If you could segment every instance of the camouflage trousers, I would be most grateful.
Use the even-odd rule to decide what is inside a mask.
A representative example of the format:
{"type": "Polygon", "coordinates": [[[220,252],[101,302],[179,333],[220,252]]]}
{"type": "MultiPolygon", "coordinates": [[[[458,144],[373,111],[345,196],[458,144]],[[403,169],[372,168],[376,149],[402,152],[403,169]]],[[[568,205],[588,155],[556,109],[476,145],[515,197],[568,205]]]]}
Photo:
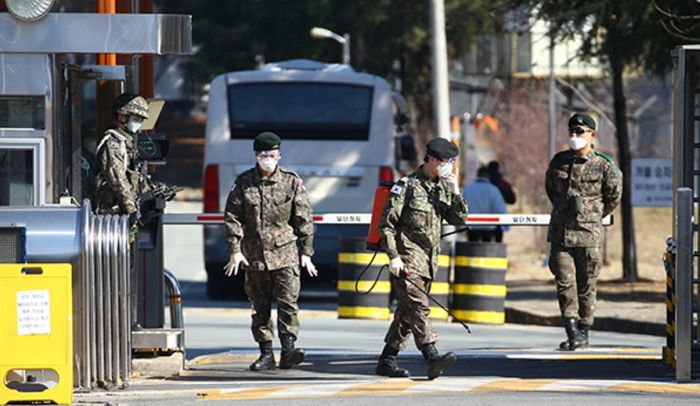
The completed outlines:
{"type": "Polygon", "coordinates": [[[297,302],[300,290],[300,275],[298,267],[289,267],[271,271],[246,270],[244,287],[252,308],[252,318],[251,329],[255,342],[272,341],[274,337],[273,323],[271,319],[271,308],[273,300],[277,305],[277,326],[279,335],[291,335],[297,338],[299,327],[298,313],[299,309],[297,302]]]}
{"type": "Polygon", "coordinates": [[[563,319],[575,318],[580,320],[582,325],[593,326],[596,297],[596,286],[602,260],[600,247],[563,247],[552,243],[549,261],[549,268],[555,278],[560,311],[563,319]]]}
{"type": "Polygon", "coordinates": [[[409,336],[412,332],[416,346],[420,349],[423,344],[433,343],[437,341],[438,336],[428,316],[430,312],[428,297],[405,279],[408,278],[426,292],[430,287],[430,280],[413,273],[405,277],[393,278],[394,288],[397,294],[397,306],[394,318],[387,332],[384,340],[386,344],[396,349],[405,350],[409,336]]]}

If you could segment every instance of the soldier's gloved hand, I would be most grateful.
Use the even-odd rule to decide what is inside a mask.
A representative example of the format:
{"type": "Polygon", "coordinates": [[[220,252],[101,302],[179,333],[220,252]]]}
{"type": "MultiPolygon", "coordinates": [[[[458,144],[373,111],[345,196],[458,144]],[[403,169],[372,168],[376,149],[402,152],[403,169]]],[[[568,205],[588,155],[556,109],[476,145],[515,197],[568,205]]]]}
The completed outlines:
{"type": "Polygon", "coordinates": [[[400,257],[398,256],[392,259],[391,258],[389,265],[389,269],[390,273],[399,278],[401,274],[404,270],[404,264],[400,257]]]}
{"type": "Polygon", "coordinates": [[[310,277],[315,277],[319,274],[315,266],[312,262],[310,256],[305,255],[301,255],[301,267],[306,269],[310,277]]]}
{"type": "Polygon", "coordinates": [[[238,252],[231,255],[228,263],[224,266],[225,274],[228,277],[237,275],[239,269],[242,262],[246,266],[250,265],[242,253],[238,252]]]}
{"type": "Polygon", "coordinates": [[[457,175],[453,173],[450,174],[450,175],[444,178],[442,178],[451,188],[452,193],[456,194],[460,194],[460,191],[458,185],[457,175]]]}

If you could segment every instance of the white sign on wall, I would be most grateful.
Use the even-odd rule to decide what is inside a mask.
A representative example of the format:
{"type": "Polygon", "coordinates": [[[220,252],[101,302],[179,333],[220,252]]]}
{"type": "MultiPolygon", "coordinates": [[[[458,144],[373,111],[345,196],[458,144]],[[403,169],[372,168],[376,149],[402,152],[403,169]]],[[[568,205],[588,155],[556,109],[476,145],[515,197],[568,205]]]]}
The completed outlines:
{"type": "Polygon", "coordinates": [[[631,163],[632,175],[631,179],[632,189],[632,206],[660,207],[671,207],[673,202],[673,197],[672,193],[673,185],[673,164],[671,158],[633,158],[631,163]]]}
{"type": "Polygon", "coordinates": [[[48,290],[30,290],[26,291],[16,291],[17,301],[17,312],[18,324],[17,335],[50,334],[51,330],[50,325],[50,302],[48,290]]]}

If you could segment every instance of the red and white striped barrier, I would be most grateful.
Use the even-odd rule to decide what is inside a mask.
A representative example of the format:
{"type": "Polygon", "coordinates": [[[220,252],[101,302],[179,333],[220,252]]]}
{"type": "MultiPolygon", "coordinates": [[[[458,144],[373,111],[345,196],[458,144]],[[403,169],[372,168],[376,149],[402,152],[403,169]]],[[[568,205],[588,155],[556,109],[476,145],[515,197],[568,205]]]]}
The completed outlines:
{"type": "MultiPolygon", "coordinates": [[[[464,225],[491,225],[514,226],[545,226],[549,225],[550,215],[546,214],[476,214],[468,217],[464,225]]],[[[163,224],[222,224],[224,220],[224,213],[167,213],[163,215],[163,224]]],[[[371,213],[322,213],[313,215],[314,224],[370,224],[371,218],[371,213]]],[[[612,216],[608,216],[603,219],[603,226],[610,226],[613,222],[612,216]]]]}

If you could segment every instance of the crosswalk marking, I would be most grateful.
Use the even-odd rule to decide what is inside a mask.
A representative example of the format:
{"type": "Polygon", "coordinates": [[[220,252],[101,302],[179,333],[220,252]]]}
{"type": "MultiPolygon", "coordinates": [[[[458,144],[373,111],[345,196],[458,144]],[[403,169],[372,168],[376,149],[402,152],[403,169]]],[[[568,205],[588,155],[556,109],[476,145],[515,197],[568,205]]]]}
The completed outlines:
{"type": "Polygon", "coordinates": [[[488,377],[482,378],[456,378],[446,377],[433,381],[412,380],[407,378],[376,381],[363,381],[335,382],[324,384],[313,383],[286,385],[273,385],[206,390],[198,393],[204,400],[293,398],[324,397],[377,396],[414,395],[430,393],[435,394],[466,393],[489,393],[519,391],[602,391],[692,394],[700,394],[700,387],[696,385],[685,385],[668,382],[646,381],[598,380],[525,379],[488,377]]]}
{"type": "Polygon", "coordinates": [[[561,381],[553,382],[549,384],[541,386],[537,390],[545,391],[556,390],[602,390],[624,382],[625,381],[605,380],[569,380],[565,381],[561,381]]]}
{"type": "Polygon", "coordinates": [[[308,385],[294,387],[278,390],[269,394],[270,397],[300,397],[323,396],[328,396],[333,395],[348,388],[358,385],[357,381],[352,383],[332,384],[324,384],[308,385]]]}
{"type": "Polygon", "coordinates": [[[398,379],[387,381],[382,381],[357,385],[353,387],[347,388],[335,394],[335,396],[371,396],[394,395],[398,394],[404,390],[417,384],[418,382],[410,380],[406,378],[407,379],[398,379]]]}
{"type": "Polygon", "coordinates": [[[437,380],[420,383],[403,391],[405,393],[421,393],[444,392],[467,392],[473,389],[495,381],[505,381],[501,378],[482,378],[466,379],[442,378],[437,380]]]}

